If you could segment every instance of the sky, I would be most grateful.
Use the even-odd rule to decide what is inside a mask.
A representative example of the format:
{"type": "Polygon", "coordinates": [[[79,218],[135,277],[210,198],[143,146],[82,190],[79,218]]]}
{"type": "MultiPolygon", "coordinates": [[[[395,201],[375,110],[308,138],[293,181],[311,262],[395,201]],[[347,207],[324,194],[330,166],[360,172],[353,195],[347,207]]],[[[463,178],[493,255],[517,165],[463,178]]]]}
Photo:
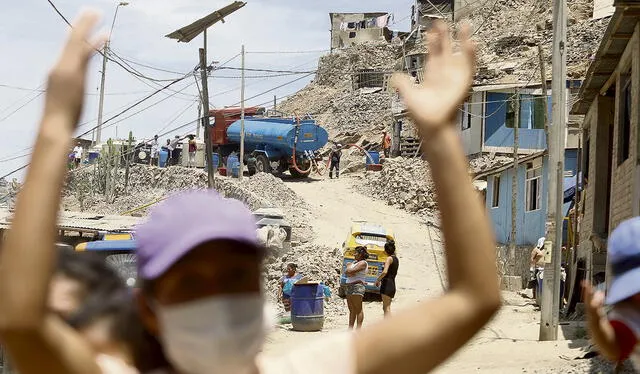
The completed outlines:
{"type": "MultiPolygon", "coordinates": [[[[246,6],[208,30],[208,62],[217,61],[219,66],[239,68],[241,45],[246,47],[245,63],[247,69],[265,69],[291,71],[312,71],[316,69],[318,58],[327,53],[330,45],[330,12],[387,12],[395,14],[390,29],[405,31],[409,29],[411,0],[322,0],[246,0],[246,6]]],[[[46,0],[22,0],[6,2],[0,15],[0,134],[5,140],[0,151],[0,177],[28,163],[30,151],[41,115],[44,95],[40,91],[44,86],[49,68],[55,62],[69,28],[46,0]]],[[[111,41],[111,49],[145,76],[159,80],[172,80],[192,70],[198,62],[198,50],[204,44],[201,35],[189,43],[179,43],[163,36],[233,2],[230,0],[130,0],[128,5],[119,8],[111,41]]],[[[169,131],[196,119],[198,115],[198,89],[194,77],[190,76],[154,96],[104,127],[102,138],[116,137],[125,138],[130,130],[139,141],[169,131]]],[[[106,70],[104,121],[168,83],[136,78],[113,62],[108,62],[106,70]]],[[[271,105],[274,95],[280,100],[298,91],[312,80],[313,76],[294,75],[263,77],[277,73],[247,71],[245,89],[246,105],[271,105]],[[271,92],[263,92],[284,85],[271,92]]],[[[240,102],[240,70],[215,70],[209,81],[210,103],[216,107],[236,105],[240,102]]],[[[98,104],[102,57],[96,54],[92,59],[89,69],[84,109],[77,135],[87,131],[97,124],[98,104]]],[[[118,0],[52,0],[62,14],[72,21],[82,9],[91,8],[101,11],[103,18],[99,29],[106,33],[111,24],[118,0]]],[[[175,133],[195,132],[196,124],[175,133]]],[[[8,177],[22,179],[24,170],[8,177]]],[[[172,137],[174,132],[162,137],[172,137]]],[[[92,131],[86,137],[91,139],[92,131]]]]}

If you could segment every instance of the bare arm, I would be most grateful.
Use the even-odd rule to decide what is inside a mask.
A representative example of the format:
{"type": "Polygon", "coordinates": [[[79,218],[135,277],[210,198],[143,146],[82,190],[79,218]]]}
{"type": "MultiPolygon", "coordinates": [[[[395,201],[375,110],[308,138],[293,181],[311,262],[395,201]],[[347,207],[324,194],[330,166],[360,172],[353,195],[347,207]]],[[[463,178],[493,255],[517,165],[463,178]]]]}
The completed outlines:
{"type": "Polygon", "coordinates": [[[393,258],[389,256],[386,260],[385,263],[382,273],[379,276],[376,281],[376,283],[380,282],[388,273],[389,268],[393,261],[393,258]]]}
{"type": "Polygon", "coordinates": [[[62,187],[66,169],[66,157],[71,138],[81,112],[87,63],[94,49],[99,43],[90,44],[86,41],[98,19],[95,15],[84,15],[77,23],[71,34],[60,59],[49,75],[45,108],[26,180],[19,196],[11,229],[8,233],[0,259],[0,334],[19,372],[23,374],[56,373],[88,374],[100,372],[93,355],[80,335],[47,310],[47,299],[50,282],[57,258],[55,244],[57,234],[56,223],[62,187]]]}
{"type": "Polygon", "coordinates": [[[436,300],[420,304],[374,326],[362,330],[355,335],[357,373],[394,373],[421,374],[432,370],[447,359],[475,335],[490,319],[499,308],[501,302],[496,275],[495,245],[491,228],[484,208],[474,192],[467,170],[467,162],[459,139],[453,124],[457,108],[467,94],[473,77],[474,47],[468,39],[469,27],[465,28],[462,40],[462,53],[453,55],[446,24],[440,22],[435,31],[429,34],[429,64],[422,87],[417,88],[406,79],[395,79],[394,83],[401,93],[412,117],[419,127],[425,152],[429,162],[441,213],[447,265],[450,284],[445,295],[436,300]],[[385,349],[379,350],[379,341],[385,341],[385,349]]]}
{"type": "Polygon", "coordinates": [[[355,266],[351,264],[347,266],[346,271],[346,275],[350,276],[354,275],[358,272],[363,270],[367,265],[366,261],[359,261],[355,266]]]}

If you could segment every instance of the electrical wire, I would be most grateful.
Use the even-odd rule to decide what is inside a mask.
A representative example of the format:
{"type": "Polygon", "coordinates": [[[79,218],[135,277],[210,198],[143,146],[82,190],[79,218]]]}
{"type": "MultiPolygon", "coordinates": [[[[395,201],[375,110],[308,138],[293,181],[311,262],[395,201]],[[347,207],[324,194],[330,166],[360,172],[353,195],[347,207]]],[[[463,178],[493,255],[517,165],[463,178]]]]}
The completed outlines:
{"type": "Polygon", "coordinates": [[[44,94],[44,92],[39,92],[38,94],[11,112],[7,115],[2,118],[0,118],[0,122],[2,122],[9,118],[14,114],[25,107],[32,102],[44,94]]]}
{"type": "Polygon", "coordinates": [[[330,52],[330,50],[328,49],[322,49],[324,50],[320,50],[292,51],[252,51],[244,52],[247,54],[302,54],[319,53],[330,52]]]}

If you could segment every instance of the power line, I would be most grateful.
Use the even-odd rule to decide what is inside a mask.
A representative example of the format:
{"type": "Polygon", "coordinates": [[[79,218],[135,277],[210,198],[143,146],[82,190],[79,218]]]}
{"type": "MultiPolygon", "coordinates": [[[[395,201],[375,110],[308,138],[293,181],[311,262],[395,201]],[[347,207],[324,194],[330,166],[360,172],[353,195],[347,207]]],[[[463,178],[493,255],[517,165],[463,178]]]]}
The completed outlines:
{"type": "Polygon", "coordinates": [[[251,51],[245,53],[247,54],[300,54],[321,53],[328,52],[331,50],[325,49],[321,50],[316,50],[288,51],[251,51]]]}
{"type": "Polygon", "coordinates": [[[39,92],[38,94],[16,109],[4,117],[0,119],[0,122],[2,122],[7,119],[20,110],[25,107],[36,99],[43,95],[44,92],[39,92]]]}

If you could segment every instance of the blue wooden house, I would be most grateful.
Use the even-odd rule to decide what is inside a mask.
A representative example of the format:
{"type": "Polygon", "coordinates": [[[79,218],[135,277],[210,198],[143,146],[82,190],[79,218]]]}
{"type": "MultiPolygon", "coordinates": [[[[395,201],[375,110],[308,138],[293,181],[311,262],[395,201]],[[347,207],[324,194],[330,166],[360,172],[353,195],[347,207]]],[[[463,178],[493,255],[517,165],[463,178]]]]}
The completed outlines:
{"type": "MultiPolygon", "coordinates": [[[[517,85],[492,86],[476,87],[461,110],[460,121],[461,136],[467,155],[472,156],[492,153],[496,154],[513,155],[514,139],[514,126],[518,125],[519,139],[518,143],[519,165],[517,172],[517,192],[516,245],[533,245],[544,234],[547,209],[547,182],[549,170],[546,152],[547,145],[544,129],[544,100],[548,102],[549,118],[551,118],[551,94],[550,89],[545,96],[540,87],[517,85]]],[[[513,165],[510,164],[487,170],[475,176],[476,180],[486,180],[485,200],[487,209],[492,220],[497,241],[504,244],[509,243],[511,232],[511,217],[513,165]]],[[[565,150],[564,186],[569,196],[572,192],[577,180],[577,150],[579,131],[567,131],[565,150]]],[[[574,89],[575,82],[567,81],[568,94],[574,89]]],[[[570,208],[570,201],[564,205],[565,216],[570,208]]]]}

